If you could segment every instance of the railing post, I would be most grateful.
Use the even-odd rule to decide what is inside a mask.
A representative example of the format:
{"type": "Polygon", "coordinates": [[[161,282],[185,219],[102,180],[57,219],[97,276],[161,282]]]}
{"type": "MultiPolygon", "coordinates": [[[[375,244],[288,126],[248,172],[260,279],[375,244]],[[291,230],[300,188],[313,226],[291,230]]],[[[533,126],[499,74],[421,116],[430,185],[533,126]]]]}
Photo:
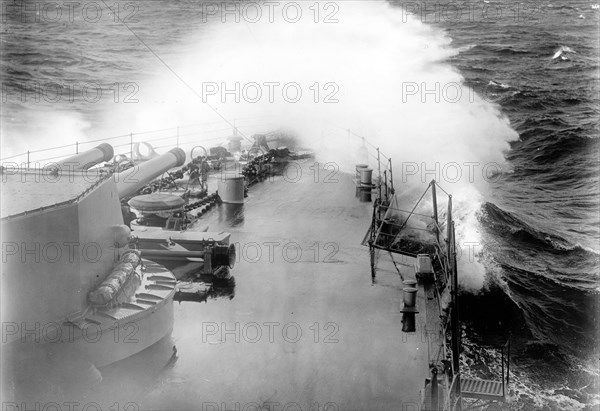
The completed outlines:
{"type": "Polygon", "coordinates": [[[379,199],[381,199],[381,171],[380,154],[380,150],[378,146],[377,148],[377,152],[378,170],[378,176],[379,194],[379,199]]]}
{"type": "Polygon", "coordinates": [[[79,154],[79,150],[78,149],[79,144],[76,140],[75,147],[76,154],[79,154]]]}
{"type": "Polygon", "coordinates": [[[447,228],[446,238],[447,246],[447,254],[449,262],[449,266],[450,264],[451,252],[451,235],[452,213],[452,196],[448,194],[448,202],[447,223],[446,222],[447,228]]]}
{"type": "Polygon", "coordinates": [[[510,366],[510,351],[511,339],[510,336],[507,345],[507,371],[506,382],[507,386],[509,384],[510,366]]]}
{"type": "Polygon", "coordinates": [[[30,152],[28,149],[27,154],[27,168],[30,168],[30,152]]]}
{"type": "Polygon", "coordinates": [[[392,196],[395,192],[393,182],[393,173],[392,164],[392,160],[393,159],[389,158],[390,177],[391,191],[390,189],[392,196]]]}
{"type": "Polygon", "coordinates": [[[384,170],[384,176],[385,186],[385,190],[386,202],[389,202],[388,191],[387,173],[387,170],[384,170]]]}
{"type": "Polygon", "coordinates": [[[501,370],[502,388],[502,392],[504,397],[505,395],[505,387],[504,368],[504,362],[505,364],[504,355],[504,350],[505,346],[503,344],[501,351],[501,370]]]}
{"type": "Polygon", "coordinates": [[[453,221],[451,219],[451,196],[449,196],[449,231],[450,233],[449,242],[452,246],[452,251],[450,263],[452,267],[452,279],[453,283],[452,288],[452,334],[453,367],[456,374],[456,390],[458,397],[458,404],[457,409],[462,410],[461,378],[460,380],[460,363],[459,359],[460,353],[460,343],[461,337],[460,333],[459,312],[458,285],[458,279],[455,242],[455,230],[453,221]]]}
{"type": "Polygon", "coordinates": [[[437,376],[437,368],[433,367],[431,371],[432,372],[431,387],[431,410],[434,411],[438,411],[439,405],[438,381],[437,376]]]}
{"type": "Polygon", "coordinates": [[[432,192],[433,210],[434,214],[435,228],[435,233],[437,241],[438,245],[439,243],[439,227],[438,214],[437,201],[436,188],[436,184],[435,179],[431,181],[432,192]]]}

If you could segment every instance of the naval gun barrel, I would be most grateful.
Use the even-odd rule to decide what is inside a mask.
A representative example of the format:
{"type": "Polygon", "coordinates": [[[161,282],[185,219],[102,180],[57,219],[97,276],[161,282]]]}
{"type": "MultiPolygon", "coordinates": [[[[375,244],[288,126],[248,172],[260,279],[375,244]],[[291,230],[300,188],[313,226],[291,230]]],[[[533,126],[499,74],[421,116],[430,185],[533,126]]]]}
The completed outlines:
{"type": "Polygon", "coordinates": [[[86,170],[97,164],[111,160],[114,154],[113,147],[107,143],[103,143],[93,148],[65,159],[58,162],[58,166],[63,170],[72,170],[76,171],[81,170],[86,170]]]}
{"type": "Polygon", "coordinates": [[[175,167],[182,166],[185,162],[186,156],[184,151],[179,148],[173,148],[168,152],[148,161],[136,165],[114,176],[117,187],[118,194],[121,199],[129,196],[133,194],[145,185],[166,171],[175,167]]]}

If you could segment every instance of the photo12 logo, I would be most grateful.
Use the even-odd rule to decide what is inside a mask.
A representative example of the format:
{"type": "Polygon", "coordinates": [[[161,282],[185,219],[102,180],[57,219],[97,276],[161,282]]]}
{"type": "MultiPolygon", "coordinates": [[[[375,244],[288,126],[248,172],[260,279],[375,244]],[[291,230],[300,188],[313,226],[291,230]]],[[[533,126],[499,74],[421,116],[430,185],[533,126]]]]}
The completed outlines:
{"type": "Polygon", "coordinates": [[[13,263],[25,264],[30,263],[41,264],[39,263],[49,264],[60,263],[65,264],[80,261],[88,263],[96,263],[101,260],[103,253],[103,248],[101,244],[97,242],[88,242],[82,243],[74,241],[58,242],[44,242],[4,241],[1,248],[2,264],[13,263]]]}
{"type": "Polygon", "coordinates": [[[339,411],[340,409],[337,403],[333,402],[326,402],[322,403],[316,402],[312,402],[304,407],[300,404],[295,402],[290,402],[282,403],[274,401],[265,401],[260,403],[252,402],[247,403],[233,402],[203,402],[198,409],[202,411],[339,411]]]}
{"type": "Polygon", "coordinates": [[[81,342],[86,343],[97,343],[104,337],[103,342],[110,342],[116,344],[136,344],[140,342],[139,338],[139,324],[135,322],[120,323],[116,322],[104,326],[104,328],[97,324],[93,323],[86,323],[81,326],[69,323],[47,322],[44,323],[40,322],[31,323],[23,322],[2,322],[2,343],[4,344],[15,341],[22,343],[34,343],[36,344],[69,343],[81,342]]]}
{"type": "Polygon", "coordinates": [[[433,163],[401,162],[401,181],[404,183],[416,179],[422,183],[425,183],[434,179],[438,182],[452,184],[461,183],[473,183],[478,181],[495,182],[500,179],[504,170],[500,164],[495,162],[482,163],[474,161],[461,163],[452,161],[453,162],[437,162],[433,163]]]}
{"type": "Polygon", "coordinates": [[[284,2],[272,1],[263,1],[259,2],[202,2],[201,7],[203,23],[218,21],[222,23],[232,22],[239,23],[252,23],[267,22],[271,23],[282,22],[295,24],[303,20],[308,20],[314,23],[323,23],[330,24],[339,22],[338,18],[339,6],[337,2],[302,2],[288,1],[284,2]]]}
{"type": "Polygon", "coordinates": [[[531,2],[506,2],[506,4],[501,4],[498,2],[458,2],[454,1],[444,2],[427,2],[409,1],[394,4],[402,9],[402,21],[405,23],[411,19],[418,19],[425,23],[461,23],[511,21],[524,21],[536,19],[543,15],[543,11],[541,3],[531,2]]]}
{"type": "Polygon", "coordinates": [[[287,263],[297,263],[301,261],[319,263],[333,263],[338,261],[335,257],[339,250],[339,244],[335,242],[314,242],[313,244],[304,246],[294,241],[278,242],[280,241],[265,241],[261,243],[257,242],[234,243],[237,250],[236,257],[237,262],[243,261],[252,264],[261,262],[270,263],[282,260],[287,263]]]}
{"type": "Polygon", "coordinates": [[[238,82],[229,83],[223,82],[202,82],[201,98],[204,103],[212,103],[216,101],[223,103],[233,102],[238,103],[242,102],[251,103],[267,102],[272,103],[279,102],[292,103],[296,103],[302,100],[310,100],[315,103],[339,103],[337,96],[340,89],[339,85],[334,82],[314,82],[310,84],[304,85],[294,81],[283,83],[275,81],[261,82],[263,83],[253,82],[242,83],[238,82]]]}
{"type": "Polygon", "coordinates": [[[498,103],[511,89],[509,85],[492,81],[482,86],[472,87],[467,86],[459,82],[449,82],[445,83],[437,82],[421,82],[407,81],[402,83],[401,93],[402,99],[402,103],[419,103],[423,104],[430,103],[448,103],[452,104],[464,102],[473,103],[478,103],[482,100],[491,103],[498,103]]]}
{"type": "Polygon", "coordinates": [[[51,104],[56,103],[97,103],[101,101],[111,101],[114,103],[138,103],[139,101],[136,96],[139,91],[139,85],[134,82],[103,84],[96,82],[81,82],[76,83],[60,82],[42,82],[32,81],[17,85],[10,83],[2,83],[1,94],[2,92],[2,103],[10,102],[51,104]]]}
{"type": "Polygon", "coordinates": [[[21,23],[25,24],[38,23],[75,23],[79,22],[94,23],[109,21],[117,23],[136,23],[140,22],[135,17],[139,10],[139,2],[129,2],[122,3],[116,2],[112,3],[100,1],[1,1],[2,23],[21,23]]]}
{"type": "MultiPolygon", "coordinates": [[[[265,171],[266,176],[262,181],[274,182],[278,176],[278,181],[282,180],[286,183],[290,183],[294,184],[302,182],[309,182],[329,184],[336,184],[340,182],[339,178],[340,168],[336,162],[326,162],[326,163],[302,161],[288,161],[282,170],[276,172],[273,164],[268,163],[261,165],[261,170],[265,171]]],[[[219,177],[220,181],[226,181],[231,178],[238,175],[243,174],[245,165],[238,163],[232,164],[224,164],[221,168],[219,177]]]]}
{"type": "Polygon", "coordinates": [[[324,324],[320,324],[316,322],[303,327],[299,324],[295,322],[282,323],[278,322],[264,322],[260,323],[254,322],[243,323],[236,322],[232,324],[209,322],[202,322],[202,343],[217,344],[230,342],[235,343],[243,342],[252,344],[257,343],[298,343],[303,339],[317,343],[338,343],[339,324],[332,322],[328,322],[324,324]]]}
{"type": "MultiPolygon", "coordinates": [[[[2,411],[20,411],[24,410],[39,411],[104,411],[101,405],[95,402],[82,403],[77,401],[66,401],[64,402],[48,402],[44,403],[40,402],[2,402],[2,411]]],[[[121,404],[114,402],[109,406],[108,411],[140,411],[140,406],[136,402],[128,402],[121,404]]]]}

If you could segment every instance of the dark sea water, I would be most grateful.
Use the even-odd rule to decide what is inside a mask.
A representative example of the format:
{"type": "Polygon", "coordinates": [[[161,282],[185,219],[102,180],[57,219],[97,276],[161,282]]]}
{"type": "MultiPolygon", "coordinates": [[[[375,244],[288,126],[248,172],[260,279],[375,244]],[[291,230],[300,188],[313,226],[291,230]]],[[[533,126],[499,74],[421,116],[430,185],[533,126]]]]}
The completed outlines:
{"type": "MultiPolygon", "coordinates": [[[[478,296],[465,296],[463,318],[473,322],[475,330],[489,337],[500,330],[513,330],[513,359],[537,381],[543,394],[564,394],[583,403],[598,393],[598,350],[599,196],[599,154],[598,9],[590,2],[539,2],[528,4],[520,19],[514,19],[514,4],[493,1],[484,3],[492,10],[502,10],[512,17],[467,23],[439,22],[462,52],[452,60],[474,90],[484,90],[491,100],[499,104],[520,136],[506,156],[513,168],[495,183],[479,215],[488,243],[489,266],[495,266],[494,286],[478,296]]],[[[551,407],[562,407],[555,403],[551,407]]]]}
{"type": "MultiPolygon", "coordinates": [[[[484,376],[495,370],[492,352],[483,347],[500,345],[511,333],[513,344],[514,409],[597,409],[600,402],[598,327],[600,250],[599,109],[599,10],[593,1],[563,1],[523,3],[500,1],[441,3],[433,2],[416,3],[423,8],[412,17],[435,29],[435,37],[446,35],[454,52],[443,60],[464,77],[464,83],[501,110],[519,136],[504,155],[511,171],[505,170],[490,182],[476,216],[483,244],[480,261],[485,266],[486,286],[477,292],[463,291],[461,313],[464,324],[464,364],[487,364],[470,371],[484,376]],[[441,11],[445,5],[455,7],[452,17],[441,11]]],[[[169,69],[191,55],[209,59],[197,45],[199,39],[211,41],[216,22],[203,23],[203,3],[195,1],[153,1],[108,3],[119,4],[120,21],[103,2],[96,2],[85,19],[82,5],[74,8],[72,20],[62,2],[62,17],[55,19],[55,2],[2,1],[3,18],[1,42],[2,108],[2,158],[27,150],[126,133],[139,123],[129,116],[146,106],[122,103],[127,96],[142,96],[162,102],[160,91],[141,89],[137,95],[135,86],[155,78],[171,78],[170,89],[180,88],[169,69]],[[63,86],[62,99],[35,101],[39,88],[58,83],[63,86]],[[89,84],[92,90],[103,89],[100,100],[92,103],[81,92],[89,84]],[[97,9],[103,13],[99,21],[93,21],[97,9]]],[[[340,41],[360,41],[362,25],[351,28],[356,37],[340,41]]],[[[395,2],[394,7],[400,11],[408,4],[395,2]]],[[[247,64],[261,65],[260,58],[247,64]]]]}

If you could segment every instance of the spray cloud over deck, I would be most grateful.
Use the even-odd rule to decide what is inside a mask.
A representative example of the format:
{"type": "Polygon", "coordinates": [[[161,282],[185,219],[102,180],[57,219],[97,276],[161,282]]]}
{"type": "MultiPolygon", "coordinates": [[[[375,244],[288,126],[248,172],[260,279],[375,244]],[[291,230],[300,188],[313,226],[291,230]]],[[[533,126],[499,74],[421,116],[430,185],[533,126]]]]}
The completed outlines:
{"type": "MultiPolygon", "coordinates": [[[[318,160],[337,163],[341,171],[351,171],[356,163],[365,163],[368,158],[357,135],[364,136],[394,160],[396,186],[405,196],[408,204],[415,200],[427,182],[434,178],[455,197],[458,243],[481,243],[476,216],[488,181],[507,169],[503,154],[518,136],[496,106],[463,84],[463,78],[446,60],[459,52],[441,30],[423,23],[403,9],[383,2],[337,2],[336,9],[326,9],[322,2],[318,19],[313,5],[303,2],[302,18],[293,23],[276,8],[271,23],[265,14],[257,23],[250,22],[249,10],[239,9],[240,15],[226,14],[221,10],[209,17],[186,57],[173,66],[177,76],[165,69],[165,75],[143,89],[161,96],[162,103],[135,111],[136,124],[147,129],[169,123],[189,124],[200,119],[220,119],[210,106],[228,119],[256,118],[255,124],[272,123],[296,130],[305,144],[317,150],[318,160]]],[[[484,267],[464,256],[461,273],[464,286],[476,289],[483,285],[484,267]]],[[[249,137],[250,129],[241,129],[249,137]]],[[[481,252],[481,248],[473,247],[473,252],[481,252]]],[[[440,208],[446,207],[442,198],[440,208]]]]}

